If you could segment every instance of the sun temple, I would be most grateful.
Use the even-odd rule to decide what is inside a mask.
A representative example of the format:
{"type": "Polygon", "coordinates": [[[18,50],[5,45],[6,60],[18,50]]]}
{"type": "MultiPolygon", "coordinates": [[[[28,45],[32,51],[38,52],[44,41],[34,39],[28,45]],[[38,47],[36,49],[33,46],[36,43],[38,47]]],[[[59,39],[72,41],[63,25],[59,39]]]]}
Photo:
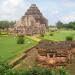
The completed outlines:
{"type": "Polygon", "coordinates": [[[44,34],[46,31],[48,27],[48,21],[42,14],[36,5],[37,4],[32,4],[28,10],[26,11],[28,12],[25,12],[24,16],[22,16],[21,20],[17,22],[16,23],[15,28],[15,32],[18,34],[33,35],[36,34],[44,34]]]}

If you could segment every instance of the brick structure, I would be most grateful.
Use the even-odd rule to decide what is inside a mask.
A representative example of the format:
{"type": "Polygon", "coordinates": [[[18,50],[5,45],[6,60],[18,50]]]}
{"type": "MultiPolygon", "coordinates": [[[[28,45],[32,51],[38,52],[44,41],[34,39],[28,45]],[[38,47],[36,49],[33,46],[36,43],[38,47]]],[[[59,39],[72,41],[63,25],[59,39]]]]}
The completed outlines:
{"type": "Polygon", "coordinates": [[[66,65],[71,63],[72,57],[72,50],[75,46],[75,43],[72,41],[66,41],[56,42],[52,42],[45,40],[42,41],[38,44],[36,48],[38,52],[37,60],[38,64],[39,65],[43,66],[41,65],[45,66],[49,66],[47,67],[52,66],[66,66],[66,65]]]}
{"type": "Polygon", "coordinates": [[[29,35],[40,34],[44,34],[45,33],[47,28],[48,28],[48,21],[42,14],[35,4],[32,4],[25,14],[26,15],[22,16],[21,21],[16,22],[15,29],[16,34],[17,33],[29,35]]]}

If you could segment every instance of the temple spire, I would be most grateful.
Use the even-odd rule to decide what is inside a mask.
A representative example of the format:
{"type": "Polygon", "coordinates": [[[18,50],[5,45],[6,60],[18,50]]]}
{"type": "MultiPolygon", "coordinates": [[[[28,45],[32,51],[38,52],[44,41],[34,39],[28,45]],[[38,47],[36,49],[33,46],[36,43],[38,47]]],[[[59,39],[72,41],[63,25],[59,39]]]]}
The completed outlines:
{"type": "Polygon", "coordinates": [[[48,26],[47,27],[48,23],[48,22],[46,18],[44,18],[44,17],[36,5],[37,4],[32,4],[27,11],[27,13],[26,11],[23,17],[22,15],[21,21],[17,26],[19,27],[16,27],[16,30],[19,32],[21,32],[27,35],[41,34],[44,34],[45,33],[48,26]],[[22,23],[22,24],[21,25],[21,23],[22,23]]]}

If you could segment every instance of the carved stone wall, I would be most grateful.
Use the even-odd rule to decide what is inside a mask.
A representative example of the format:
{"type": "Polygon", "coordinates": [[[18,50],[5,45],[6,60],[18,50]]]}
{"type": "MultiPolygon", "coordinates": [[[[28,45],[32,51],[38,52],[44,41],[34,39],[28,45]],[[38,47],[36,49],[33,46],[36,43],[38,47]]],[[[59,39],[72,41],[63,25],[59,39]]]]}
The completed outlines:
{"type": "MultiPolygon", "coordinates": [[[[44,34],[45,33],[47,28],[48,28],[48,22],[46,18],[44,18],[42,14],[35,4],[32,4],[25,14],[26,15],[22,16],[21,21],[17,23],[16,23],[15,27],[15,31],[17,31],[19,30],[20,34],[21,32],[27,35],[41,34],[44,34]]],[[[19,32],[17,32],[17,33],[18,33],[19,32]]]]}

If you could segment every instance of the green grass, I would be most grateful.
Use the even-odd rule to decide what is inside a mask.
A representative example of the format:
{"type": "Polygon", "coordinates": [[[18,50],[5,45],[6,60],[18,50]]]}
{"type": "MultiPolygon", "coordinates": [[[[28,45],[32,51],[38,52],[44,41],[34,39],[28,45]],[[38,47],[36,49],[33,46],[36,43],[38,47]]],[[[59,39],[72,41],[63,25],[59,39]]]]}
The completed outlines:
{"type": "Polygon", "coordinates": [[[53,33],[53,36],[50,36],[50,33],[46,34],[45,33],[44,39],[56,41],[64,41],[65,40],[67,36],[73,36],[73,37],[75,41],[75,31],[71,30],[68,31],[66,30],[62,31],[58,31],[53,33]]]}
{"type": "Polygon", "coordinates": [[[16,39],[17,41],[16,37],[8,36],[0,36],[0,61],[6,61],[10,60],[14,58],[18,55],[24,51],[25,51],[33,46],[37,44],[37,42],[27,37],[25,37],[25,44],[20,45],[22,44],[16,44],[16,39]]]}
{"type": "MultiPolygon", "coordinates": [[[[16,39],[17,41],[16,37],[10,36],[4,35],[6,36],[3,35],[1,36],[0,37],[0,61],[8,61],[9,59],[9,61],[17,56],[24,51],[25,51],[33,46],[37,44],[38,43],[29,37],[25,37],[25,44],[21,45],[22,44],[16,44],[16,39]]],[[[44,39],[56,41],[64,41],[67,36],[73,36],[75,41],[75,31],[70,31],[72,30],[68,31],[64,31],[66,30],[62,31],[58,31],[53,33],[53,36],[50,36],[50,33],[44,35],[46,36],[42,37],[44,39]]]]}

